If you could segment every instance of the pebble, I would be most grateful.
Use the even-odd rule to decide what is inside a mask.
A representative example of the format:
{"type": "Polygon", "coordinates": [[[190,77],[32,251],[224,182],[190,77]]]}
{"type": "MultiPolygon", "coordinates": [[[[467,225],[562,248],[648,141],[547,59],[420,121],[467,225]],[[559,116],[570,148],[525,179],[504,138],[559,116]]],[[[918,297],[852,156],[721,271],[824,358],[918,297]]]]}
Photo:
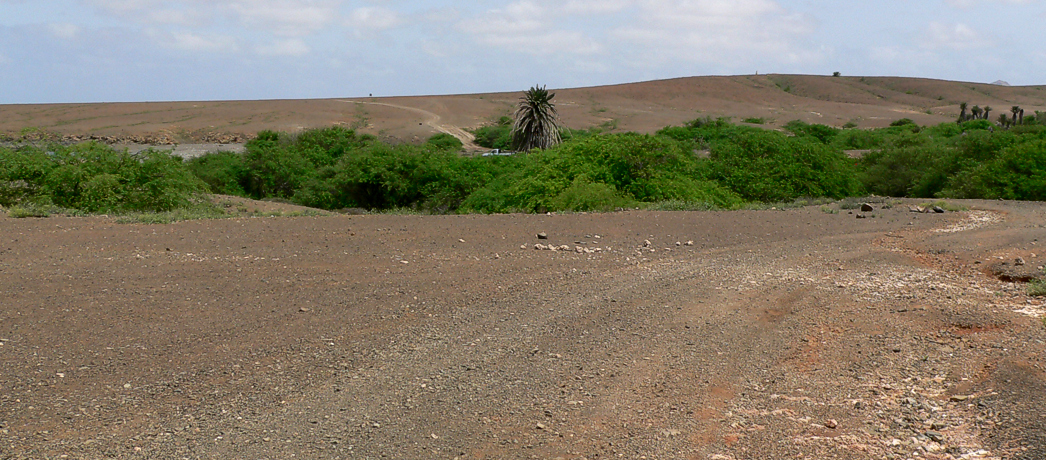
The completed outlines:
{"type": "Polygon", "coordinates": [[[824,426],[830,429],[836,429],[838,426],[838,422],[834,419],[828,419],[824,424],[824,426]]]}
{"type": "Polygon", "coordinates": [[[537,234],[537,238],[540,239],[548,239],[548,235],[544,232],[541,232],[537,234]]]}
{"type": "Polygon", "coordinates": [[[546,430],[547,428],[548,427],[544,424],[539,422],[539,423],[536,424],[536,428],[540,430],[546,430]]]}

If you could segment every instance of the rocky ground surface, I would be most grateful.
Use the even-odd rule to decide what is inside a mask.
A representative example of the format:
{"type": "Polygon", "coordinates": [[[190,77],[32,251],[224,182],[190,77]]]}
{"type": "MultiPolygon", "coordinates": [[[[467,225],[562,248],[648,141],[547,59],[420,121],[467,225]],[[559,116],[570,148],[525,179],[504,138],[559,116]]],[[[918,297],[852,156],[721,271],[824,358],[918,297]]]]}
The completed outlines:
{"type": "Polygon", "coordinates": [[[1046,207],[1040,203],[962,202],[968,212],[910,213],[911,202],[865,212],[828,207],[736,212],[628,212],[605,214],[465,216],[356,215],[227,219],[159,225],[119,224],[107,218],[0,219],[0,458],[323,458],[776,459],[1046,459],[1046,377],[1043,360],[1046,337],[1042,299],[1027,296],[1025,282],[1005,274],[1038,270],[1046,257],[1046,207]]]}

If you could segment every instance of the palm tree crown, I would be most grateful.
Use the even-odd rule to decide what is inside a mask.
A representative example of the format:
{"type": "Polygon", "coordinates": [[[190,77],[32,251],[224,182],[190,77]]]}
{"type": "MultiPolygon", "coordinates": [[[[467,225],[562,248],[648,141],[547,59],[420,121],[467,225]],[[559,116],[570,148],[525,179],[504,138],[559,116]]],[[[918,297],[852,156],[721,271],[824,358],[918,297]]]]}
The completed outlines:
{"type": "Polygon", "coordinates": [[[513,145],[517,150],[528,151],[535,148],[547,149],[561,142],[558,120],[558,113],[551,101],[556,94],[548,92],[544,86],[534,86],[521,97],[515,115],[515,120],[512,131],[513,145]]]}

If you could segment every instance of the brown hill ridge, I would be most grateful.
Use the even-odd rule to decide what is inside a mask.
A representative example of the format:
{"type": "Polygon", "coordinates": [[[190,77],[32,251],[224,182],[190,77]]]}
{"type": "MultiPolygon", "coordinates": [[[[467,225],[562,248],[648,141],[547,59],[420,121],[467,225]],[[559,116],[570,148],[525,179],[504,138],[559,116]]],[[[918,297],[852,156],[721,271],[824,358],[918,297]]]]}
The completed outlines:
{"type": "MultiPolygon", "coordinates": [[[[556,99],[563,123],[572,128],[603,126],[615,131],[653,132],[665,126],[677,125],[699,117],[734,117],[735,121],[762,119],[764,126],[777,127],[795,119],[838,126],[852,122],[863,128],[882,127],[899,118],[910,118],[923,125],[952,121],[958,113],[958,103],[993,107],[998,114],[1017,104],[1028,111],[1046,110],[1046,86],[1011,86],[902,77],[840,77],[772,74],[760,75],[692,77],[586,88],[558,89],[556,99]]],[[[7,138],[25,135],[94,138],[109,142],[148,143],[150,139],[163,139],[164,143],[237,142],[262,130],[294,131],[340,124],[396,142],[417,142],[441,131],[455,134],[493,122],[501,116],[510,114],[520,92],[460,95],[294,100],[0,105],[0,133],[7,138]]]]}

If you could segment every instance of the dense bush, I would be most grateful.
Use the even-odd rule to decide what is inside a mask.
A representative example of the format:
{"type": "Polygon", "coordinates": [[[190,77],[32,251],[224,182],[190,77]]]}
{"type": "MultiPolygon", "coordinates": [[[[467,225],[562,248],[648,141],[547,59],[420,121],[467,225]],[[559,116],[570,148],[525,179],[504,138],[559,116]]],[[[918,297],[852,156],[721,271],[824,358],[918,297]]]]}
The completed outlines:
{"type": "Polygon", "coordinates": [[[977,198],[998,198],[1032,200],[1042,200],[1040,158],[1046,158],[1046,148],[1042,142],[1046,137],[1046,130],[1039,126],[1019,126],[1006,130],[999,129],[987,120],[972,120],[961,124],[947,123],[913,132],[894,133],[883,136],[883,146],[860,159],[862,182],[870,192],[890,196],[977,198]]]}
{"type": "Polygon", "coordinates": [[[961,198],[977,198],[1046,201],[1046,140],[1036,139],[1006,147],[996,158],[960,172],[943,195],[961,198]]]}
{"type": "Polygon", "coordinates": [[[317,208],[411,209],[434,213],[473,212],[601,211],[659,203],[659,209],[739,208],[745,201],[780,202],[807,196],[839,198],[870,192],[889,196],[1030,199],[1046,200],[1046,125],[1026,125],[1003,130],[983,119],[924,127],[902,120],[885,129],[843,130],[798,122],[788,123],[787,133],[734,124],[725,119],[703,118],[677,127],[666,127],[654,135],[604,133],[605,129],[563,130],[564,143],[550,149],[509,156],[461,157],[459,139],[439,133],[420,145],[389,145],[347,129],[336,127],[291,134],[264,131],[246,145],[244,153],[214,152],[186,162],[166,152],[151,150],[133,155],[94,143],[64,146],[0,148],[0,205],[27,209],[25,215],[34,215],[32,205],[53,206],[90,212],[163,211],[192,206],[204,191],[264,199],[282,199],[317,208]],[[858,160],[847,158],[842,149],[871,149],[858,160]]]}
{"type": "Polygon", "coordinates": [[[810,137],[815,139],[824,144],[830,144],[841,131],[837,128],[831,127],[826,125],[816,124],[809,124],[796,119],[784,125],[784,129],[792,133],[796,136],[803,137],[810,137]]]}
{"type": "Polygon", "coordinates": [[[716,206],[727,207],[741,203],[737,195],[716,183],[701,177],[699,160],[681,144],[665,137],[628,133],[591,136],[565,143],[554,149],[532,152],[515,160],[517,168],[506,179],[493,181],[463,202],[467,209],[484,212],[611,209],[639,202],[654,202],[664,200],[708,202],[716,206]]]}
{"type": "Polygon", "coordinates": [[[461,157],[454,152],[428,146],[395,145],[376,143],[343,156],[337,164],[320,169],[291,199],[303,205],[329,209],[350,208],[382,209],[408,207],[436,212],[447,212],[457,209],[461,202],[477,185],[477,177],[483,177],[482,172],[470,167],[473,160],[461,157]]]}
{"type": "Polygon", "coordinates": [[[0,204],[7,206],[29,203],[55,206],[87,212],[153,211],[166,211],[192,205],[207,187],[184,166],[181,158],[164,151],[148,150],[133,155],[99,143],[89,142],[70,146],[54,145],[42,147],[27,145],[13,149],[0,147],[0,204]]]}
{"type": "Polygon", "coordinates": [[[429,138],[426,142],[437,149],[441,150],[457,152],[463,148],[463,143],[457,138],[449,134],[444,133],[440,133],[429,138]]]}
{"type": "Polygon", "coordinates": [[[770,202],[791,200],[801,197],[827,197],[840,198],[861,193],[862,188],[856,177],[856,170],[849,159],[839,150],[826,145],[818,138],[812,139],[808,136],[792,137],[773,131],[760,131],[747,133],[712,143],[710,156],[712,173],[711,177],[748,200],[770,202]]]}
{"type": "Polygon", "coordinates": [[[511,148],[511,130],[513,121],[510,117],[502,116],[495,125],[481,127],[471,131],[475,137],[474,142],[478,145],[489,148],[507,150],[511,148]]]}

